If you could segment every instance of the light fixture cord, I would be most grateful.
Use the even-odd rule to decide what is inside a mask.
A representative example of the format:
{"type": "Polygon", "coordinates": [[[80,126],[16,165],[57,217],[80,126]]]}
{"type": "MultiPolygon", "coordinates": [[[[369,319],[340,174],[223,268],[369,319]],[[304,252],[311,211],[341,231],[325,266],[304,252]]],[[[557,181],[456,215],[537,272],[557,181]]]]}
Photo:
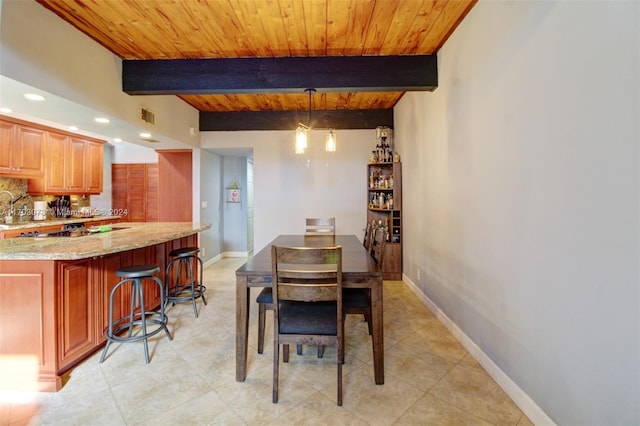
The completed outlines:
{"type": "Polygon", "coordinates": [[[312,101],[312,91],[310,90],[308,90],[309,94],[309,103],[308,120],[308,125],[311,126],[311,119],[312,101]]]}
{"type": "Polygon", "coordinates": [[[317,90],[312,88],[308,88],[304,90],[307,92],[309,97],[309,103],[308,118],[308,122],[307,124],[310,129],[311,127],[311,122],[312,102],[312,96],[316,91],[317,90]]]}

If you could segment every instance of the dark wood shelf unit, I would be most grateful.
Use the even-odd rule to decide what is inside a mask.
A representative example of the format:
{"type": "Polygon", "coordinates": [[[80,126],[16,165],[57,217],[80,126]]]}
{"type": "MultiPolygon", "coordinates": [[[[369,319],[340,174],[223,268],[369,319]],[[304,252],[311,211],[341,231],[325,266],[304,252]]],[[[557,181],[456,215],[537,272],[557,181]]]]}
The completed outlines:
{"type": "Polygon", "coordinates": [[[402,274],[402,189],[402,170],[400,161],[391,163],[368,163],[367,168],[367,220],[370,224],[374,220],[378,225],[386,226],[388,233],[383,265],[383,279],[388,280],[402,280],[402,274]],[[386,203],[382,206],[370,203],[373,198],[378,199],[381,193],[386,203]],[[388,202],[389,198],[393,198],[393,205],[389,207],[388,202]]]}

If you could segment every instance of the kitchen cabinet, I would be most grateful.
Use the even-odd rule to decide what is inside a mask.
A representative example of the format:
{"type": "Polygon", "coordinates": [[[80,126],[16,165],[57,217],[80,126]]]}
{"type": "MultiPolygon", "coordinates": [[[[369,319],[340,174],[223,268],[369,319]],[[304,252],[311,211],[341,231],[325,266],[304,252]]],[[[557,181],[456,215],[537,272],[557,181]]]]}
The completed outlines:
{"type": "MultiPolygon", "coordinates": [[[[105,329],[108,327],[109,317],[108,305],[111,291],[120,280],[115,274],[116,270],[122,267],[123,264],[122,259],[123,255],[119,253],[94,258],[93,267],[94,271],[93,278],[95,281],[98,292],[96,300],[98,308],[96,316],[95,332],[97,337],[96,339],[98,346],[106,342],[105,329]]],[[[114,318],[120,318],[124,316],[128,309],[128,305],[124,301],[129,299],[124,297],[121,295],[114,303],[113,312],[114,318]]]]}
{"type": "Polygon", "coordinates": [[[95,293],[98,287],[94,285],[92,259],[83,259],[76,261],[58,262],[58,281],[60,285],[55,288],[58,293],[56,297],[58,308],[58,349],[59,369],[65,369],[74,364],[97,345],[97,333],[94,325],[97,306],[95,293]]]}
{"type": "Polygon", "coordinates": [[[43,175],[44,165],[43,155],[45,149],[46,131],[35,127],[29,126],[24,122],[17,120],[0,117],[0,175],[15,177],[39,177],[43,175]]]}
{"type": "Polygon", "coordinates": [[[98,194],[102,192],[103,148],[103,142],[67,134],[54,132],[48,132],[44,166],[45,172],[43,178],[37,179],[29,179],[28,184],[28,191],[33,194],[98,194]]]}
{"type": "Polygon", "coordinates": [[[99,194],[103,191],[104,145],[102,142],[89,141],[85,141],[85,157],[84,161],[85,165],[85,178],[84,185],[87,194],[99,194]]]}
{"type": "Polygon", "coordinates": [[[383,278],[389,280],[402,280],[402,274],[402,170],[400,162],[386,162],[384,163],[369,163],[367,167],[368,189],[368,196],[367,221],[375,227],[383,227],[387,233],[387,239],[383,262],[383,278]]]}
{"type": "Polygon", "coordinates": [[[123,221],[140,222],[153,222],[158,221],[158,200],[159,196],[158,191],[159,184],[158,177],[158,164],[112,164],[112,206],[114,211],[126,213],[121,215],[123,221]]]}
{"type": "Polygon", "coordinates": [[[63,225],[50,225],[36,228],[32,228],[24,229],[26,228],[16,229],[12,229],[0,231],[0,239],[5,239],[19,237],[23,236],[23,234],[27,234],[32,233],[32,234],[39,233],[43,233],[59,231],[63,229],[63,225]]]}

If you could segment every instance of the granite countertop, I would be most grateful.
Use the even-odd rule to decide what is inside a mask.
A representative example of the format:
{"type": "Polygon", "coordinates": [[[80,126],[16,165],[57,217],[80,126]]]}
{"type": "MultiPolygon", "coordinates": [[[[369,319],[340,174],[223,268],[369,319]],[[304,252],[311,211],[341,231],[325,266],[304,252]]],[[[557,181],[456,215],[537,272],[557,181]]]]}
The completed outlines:
{"type": "Polygon", "coordinates": [[[27,229],[38,228],[54,225],[60,225],[70,223],[87,223],[101,221],[105,220],[120,219],[120,216],[93,216],[91,217],[76,217],[52,219],[41,221],[32,221],[20,222],[14,221],[13,223],[9,224],[4,223],[0,224],[0,231],[5,230],[27,229]]]}
{"type": "Polygon", "coordinates": [[[212,226],[207,223],[175,222],[122,222],[114,225],[113,231],[74,237],[23,237],[0,240],[0,260],[72,260],[100,256],[158,244],[180,238],[208,229],[212,226]]]}

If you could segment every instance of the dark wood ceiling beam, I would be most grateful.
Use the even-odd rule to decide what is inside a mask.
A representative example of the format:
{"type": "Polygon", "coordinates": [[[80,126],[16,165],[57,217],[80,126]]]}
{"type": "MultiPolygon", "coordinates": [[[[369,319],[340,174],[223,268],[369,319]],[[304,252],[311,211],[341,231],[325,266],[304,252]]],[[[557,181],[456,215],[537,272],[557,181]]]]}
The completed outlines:
{"type": "Polygon", "coordinates": [[[123,60],[122,67],[123,91],[132,95],[236,94],[277,93],[301,93],[306,88],[314,88],[319,92],[432,91],[438,86],[437,55],[418,55],[414,56],[311,57],[247,58],[148,60],[123,60]]]}
{"type": "Polygon", "coordinates": [[[393,128],[393,109],[373,109],[369,110],[312,110],[310,124],[308,119],[308,111],[267,111],[217,112],[200,112],[199,125],[199,131],[230,131],[253,130],[295,130],[299,122],[317,129],[373,129],[379,126],[385,126],[393,128]]]}

